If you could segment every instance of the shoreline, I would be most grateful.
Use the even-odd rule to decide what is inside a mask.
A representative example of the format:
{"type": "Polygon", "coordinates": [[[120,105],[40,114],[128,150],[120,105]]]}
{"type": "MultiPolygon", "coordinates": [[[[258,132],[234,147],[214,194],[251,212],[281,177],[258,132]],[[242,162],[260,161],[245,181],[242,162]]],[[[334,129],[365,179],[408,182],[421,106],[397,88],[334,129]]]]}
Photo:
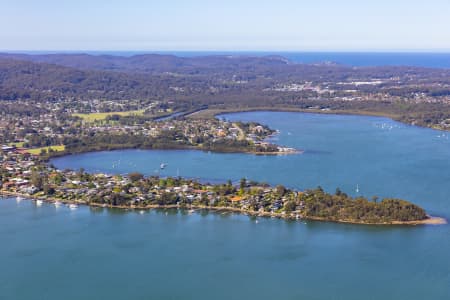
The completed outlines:
{"type": "Polygon", "coordinates": [[[446,132],[450,132],[450,128],[448,129],[430,126],[423,126],[398,120],[401,115],[382,112],[357,110],[332,110],[310,109],[305,109],[293,107],[243,107],[241,108],[208,108],[184,115],[187,118],[217,118],[218,115],[251,112],[287,112],[308,113],[313,114],[336,115],[361,116],[376,117],[384,117],[408,126],[412,126],[446,132]]]}
{"type": "MultiPolygon", "coordinates": [[[[293,107],[242,107],[240,108],[208,108],[191,113],[184,116],[187,118],[217,118],[217,115],[226,114],[240,113],[247,112],[290,112],[307,113],[324,114],[347,115],[368,116],[389,118],[395,120],[400,115],[378,112],[373,112],[357,110],[332,110],[310,109],[305,109],[293,107]]],[[[430,127],[426,127],[415,125],[415,126],[434,129],[435,128],[430,127]]],[[[411,124],[406,123],[399,121],[404,124],[411,125],[411,124]]]]}
{"type": "Polygon", "coordinates": [[[48,197],[36,196],[14,192],[4,191],[0,191],[0,198],[11,197],[21,197],[29,201],[40,200],[49,203],[59,202],[63,204],[76,204],[91,207],[109,208],[120,209],[125,211],[130,210],[173,209],[198,210],[203,210],[219,212],[232,212],[255,217],[276,218],[285,220],[300,221],[311,221],[346,224],[361,225],[386,226],[406,226],[429,225],[445,225],[449,223],[445,218],[427,215],[427,219],[411,221],[373,222],[359,222],[355,220],[337,220],[318,217],[302,217],[295,213],[286,214],[280,213],[264,212],[245,210],[232,207],[192,205],[182,206],[174,204],[172,205],[164,205],[152,204],[144,206],[136,206],[132,205],[128,206],[112,205],[107,205],[95,203],[86,203],[85,201],[75,200],[63,200],[53,197],[48,197]]]}
{"type": "Polygon", "coordinates": [[[301,149],[294,149],[291,151],[276,151],[260,152],[251,150],[229,149],[225,150],[207,149],[198,147],[190,146],[184,147],[167,147],[163,148],[137,147],[116,147],[108,149],[86,149],[88,150],[70,152],[66,151],[62,151],[54,152],[50,155],[36,155],[40,158],[47,162],[54,158],[58,158],[66,156],[76,155],[90,153],[107,151],[108,152],[114,151],[131,150],[153,150],[157,151],[176,150],[197,151],[218,153],[227,154],[245,154],[262,156],[265,155],[284,155],[303,154],[305,150],[301,149]]]}

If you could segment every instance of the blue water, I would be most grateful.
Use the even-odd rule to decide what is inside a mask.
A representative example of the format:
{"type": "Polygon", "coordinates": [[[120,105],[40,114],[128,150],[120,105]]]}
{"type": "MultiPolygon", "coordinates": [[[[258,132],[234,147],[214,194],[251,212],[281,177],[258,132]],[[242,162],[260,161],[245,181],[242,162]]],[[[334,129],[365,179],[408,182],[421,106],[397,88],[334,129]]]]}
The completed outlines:
{"type": "MultiPolygon", "coordinates": [[[[296,63],[313,63],[332,62],[344,65],[355,66],[410,66],[440,68],[450,68],[450,53],[400,52],[266,52],[262,51],[258,52],[226,52],[214,51],[216,52],[206,51],[67,51],[63,53],[86,53],[94,55],[108,55],[129,56],[152,53],[163,54],[169,54],[184,57],[189,57],[213,55],[247,55],[254,56],[279,55],[287,58],[296,63]]],[[[41,51],[21,51],[20,53],[38,54],[59,53],[61,52],[41,51]]]]}
{"type": "MultiPolygon", "coordinates": [[[[154,211],[143,214],[113,210],[93,210],[84,206],[72,212],[65,207],[57,209],[51,205],[35,206],[31,201],[0,200],[0,299],[294,299],[447,299],[450,294],[450,226],[384,227],[310,222],[304,223],[270,219],[255,220],[246,216],[198,212],[191,215],[175,211],[154,211]]],[[[179,175],[218,180],[248,178],[299,188],[315,187],[319,184],[331,191],[337,186],[355,195],[355,187],[358,183],[362,194],[403,197],[421,204],[432,214],[450,217],[450,174],[450,142],[442,132],[405,125],[383,118],[292,113],[253,112],[225,115],[228,119],[259,121],[281,130],[277,143],[305,149],[305,154],[279,157],[238,154],[217,154],[198,151],[120,151],[83,154],[55,159],[52,163],[61,168],[85,168],[90,171],[97,171],[126,173],[137,170],[152,175],[162,161],[169,163],[163,175],[179,175]]]]}

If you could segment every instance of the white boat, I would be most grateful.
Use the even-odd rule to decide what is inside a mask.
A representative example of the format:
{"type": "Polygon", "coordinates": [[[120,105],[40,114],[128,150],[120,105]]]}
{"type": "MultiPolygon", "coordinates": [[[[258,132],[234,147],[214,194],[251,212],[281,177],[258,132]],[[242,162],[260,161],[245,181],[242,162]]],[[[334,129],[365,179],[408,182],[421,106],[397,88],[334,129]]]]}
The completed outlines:
{"type": "Polygon", "coordinates": [[[193,209],[191,209],[187,212],[190,214],[194,213],[196,211],[193,209]]]}
{"type": "Polygon", "coordinates": [[[16,198],[16,202],[20,202],[24,199],[20,196],[17,196],[16,198]]]}
{"type": "Polygon", "coordinates": [[[69,205],[69,207],[72,211],[73,210],[78,208],[78,205],[77,204],[73,204],[73,203],[69,205]]]}
{"type": "Polygon", "coordinates": [[[61,202],[57,201],[55,201],[54,204],[55,207],[60,207],[61,206],[61,202]]]}
{"type": "Polygon", "coordinates": [[[43,200],[38,200],[40,199],[36,200],[36,204],[37,206],[41,206],[43,204],[43,200]]]}
{"type": "Polygon", "coordinates": [[[160,169],[164,169],[167,165],[168,164],[162,163],[160,165],[160,169]]]}
{"type": "Polygon", "coordinates": [[[141,215],[145,213],[144,210],[140,210],[139,213],[140,215],[141,213],[141,215]]]}
{"type": "Polygon", "coordinates": [[[357,183],[356,189],[356,193],[359,193],[359,185],[357,183]]]}

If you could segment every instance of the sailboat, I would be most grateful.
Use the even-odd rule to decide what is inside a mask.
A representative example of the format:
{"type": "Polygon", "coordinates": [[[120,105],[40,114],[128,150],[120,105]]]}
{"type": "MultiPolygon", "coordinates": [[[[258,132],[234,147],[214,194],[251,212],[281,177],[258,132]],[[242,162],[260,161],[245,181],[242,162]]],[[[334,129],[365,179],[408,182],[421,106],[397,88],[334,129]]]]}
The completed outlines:
{"type": "Polygon", "coordinates": [[[357,183],[356,189],[356,193],[359,193],[359,185],[357,183]]]}

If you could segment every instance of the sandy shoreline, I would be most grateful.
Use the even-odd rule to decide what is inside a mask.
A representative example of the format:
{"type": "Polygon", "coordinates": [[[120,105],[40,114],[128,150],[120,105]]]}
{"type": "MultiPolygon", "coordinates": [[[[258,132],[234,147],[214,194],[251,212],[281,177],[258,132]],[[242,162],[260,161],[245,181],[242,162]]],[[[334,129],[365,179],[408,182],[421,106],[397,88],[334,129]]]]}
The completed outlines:
{"type": "Polygon", "coordinates": [[[423,220],[411,221],[397,221],[380,223],[360,222],[352,220],[336,220],[317,217],[299,217],[295,213],[287,214],[242,210],[244,209],[229,207],[215,207],[196,205],[178,206],[180,205],[157,205],[157,204],[142,206],[136,206],[132,205],[128,206],[117,206],[95,203],[86,203],[85,201],[77,200],[63,200],[52,197],[41,197],[14,192],[2,191],[1,190],[0,197],[21,197],[30,200],[41,200],[49,203],[60,202],[66,204],[76,204],[94,207],[113,208],[127,210],[140,210],[163,209],[175,209],[198,210],[204,210],[220,212],[232,212],[257,217],[276,218],[288,220],[309,221],[314,221],[338,223],[361,225],[386,225],[390,226],[401,225],[407,225],[411,226],[420,225],[443,225],[447,224],[447,220],[444,218],[427,215],[427,218],[423,220]]]}

